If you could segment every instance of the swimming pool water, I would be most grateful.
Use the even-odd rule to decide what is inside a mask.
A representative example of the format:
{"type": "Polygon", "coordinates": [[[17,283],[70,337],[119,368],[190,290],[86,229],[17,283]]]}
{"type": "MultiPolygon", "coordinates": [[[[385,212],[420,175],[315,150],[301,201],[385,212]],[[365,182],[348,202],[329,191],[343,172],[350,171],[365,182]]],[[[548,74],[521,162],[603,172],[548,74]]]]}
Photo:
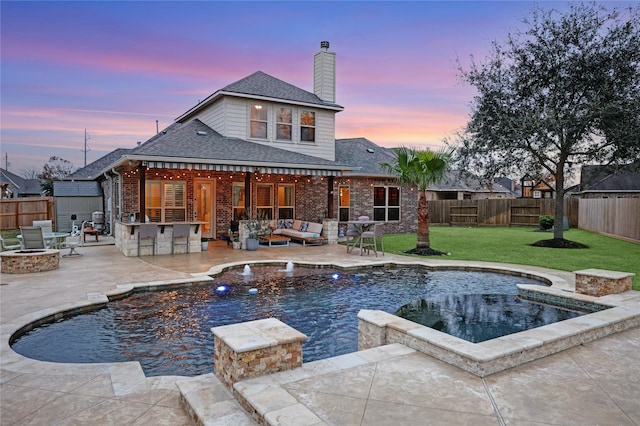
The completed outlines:
{"type": "Polygon", "coordinates": [[[502,335],[576,316],[577,313],[518,299],[516,283],[542,284],[531,279],[494,273],[461,271],[431,271],[416,267],[367,268],[356,271],[341,271],[333,269],[296,268],[293,274],[274,267],[255,267],[252,276],[244,276],[237,270],[228,271],[215,278],[215,285],[150,292],[141,292],[121,300],[110,302],[105,308],[43,325],[19,337],[12,346],[15,351],[25,356],[45,361],[85,363],[139,361],[147,376],[166,375],[191,376],[213,372],[213,339],[211,327],[271,317],[275,317],[310,337],[303,343],[303,357],[306,362],[357,351],[357,312],[362,309],[376,309],[413,315],[420,323],[419,315],[437,329],[445,323],[453,325],[446,332],[462,331],[462,337],[474,329],[483,333],[482,339],[498,337],[486,331],[495,331],[502,335]],[[430,309],[426,315],[423,308],[429,304],[449,307],[442,314],[430,309]],[[224,293],[215,290],[223,284],[228,290],[224,293]],[[251,288],[257,289],[259,294],[248,294],[251,288]]]}

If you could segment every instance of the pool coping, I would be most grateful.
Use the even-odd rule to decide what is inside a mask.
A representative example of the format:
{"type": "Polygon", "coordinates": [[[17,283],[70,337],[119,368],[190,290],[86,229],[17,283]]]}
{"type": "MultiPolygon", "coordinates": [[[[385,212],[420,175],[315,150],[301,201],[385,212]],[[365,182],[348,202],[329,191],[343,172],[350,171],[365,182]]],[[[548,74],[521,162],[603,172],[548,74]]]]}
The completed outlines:
{"type": "MultiPolygon", "coordinates": [[[[191,274],[193,278],[146,282],[118,285],[110,291],[87,294],[87,300],[67,303],[21,316],[1,325],[0,340],[0,354],[4,366],[20,371],[46,371],[57,374],[111,374],[114,394],[121,395],[145,389],[149,380],[174,380],[179,389],[190,383],[211,382],[210,374],[193,377],[171,376],[146,377],[138,361],[94,364],[58,363],[34,360],[18,354],[11,349],[9,341],[15,333],[43,321],[94,309],[110,300],[125,297],[133,292],[166,288],[205,284],[215,281],[209,275],[245,265],[283,265],[287,262],[279,260],[231,262],[215,266],[205,273],[191,274]]],[[[640,325],[640,291],[631,291],[614,295],[595,297],[575,294],[570,282],[560,276],[569,272],[548,270],[542,271],[523,265],[495,265],[483,262],[451,262],[435,264],[420,260],[402,261],[375,260],[362,264],[342,264],[338,262],[293,262],[297,265],[315,268],[338,267],[346,270],[364,267],[391,266],[420,266],[432,270],[478,270],[544,278],[550,283],[550,287],[534,286],[535,290],[613,306],[609,310],[574,318],[574,324],[564,330],[555,330],[572,337],[577,328],[591,329],[593,333],[593,340],[629,328],[640,325]],[[589,316],[613,311],[615,318],[599,315],[592,322],[589,316]],[[608,323],[612,326],[607,334],[601,334],[608,323]],[[579,319],[589,317],[585,323],[579,319]]],[[[529,333],[522,339],[507,336],[486,342],[474,344],[436,331],[444,336],[435,336],[432,340],[448,346],[481,360],[489,354],[515,354],[540,345],[542,340],[534,335],[537,330],[551,333],[552,325],[510,335],[519,336],[529,333]]],[[[312,372],[312,365],[339,364],[344,360],[359,358],[371,350],[366,350],[305,364],[300,368],[312,372]]],[[[202,419],[206,419],[212,403],[205,401],[184,404],[187,410],[202,419]]],[[[582,337],[573,337],[575,344],[585,343],[582,337]]],[[[552,342],[560,338],[555,334],[546,338],[552,342]]],[[[421,336],[417,331],[413,335],[421,336]]]]}

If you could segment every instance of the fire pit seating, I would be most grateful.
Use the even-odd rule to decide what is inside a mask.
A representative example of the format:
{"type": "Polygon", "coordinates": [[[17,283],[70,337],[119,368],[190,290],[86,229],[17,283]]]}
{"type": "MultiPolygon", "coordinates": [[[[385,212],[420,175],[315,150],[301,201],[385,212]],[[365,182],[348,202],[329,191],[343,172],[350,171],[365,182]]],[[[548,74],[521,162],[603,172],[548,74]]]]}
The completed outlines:
{"type": "Polygon", "coordinates": [[[301,242],[304,244],[310,241],[315,240],[321,237],[323,226],[321,223],[310,222],[299,220],[285,219],[273,220],[270,227],[273,229],[273,234],[286,236],[293,240],[301,242]]]}

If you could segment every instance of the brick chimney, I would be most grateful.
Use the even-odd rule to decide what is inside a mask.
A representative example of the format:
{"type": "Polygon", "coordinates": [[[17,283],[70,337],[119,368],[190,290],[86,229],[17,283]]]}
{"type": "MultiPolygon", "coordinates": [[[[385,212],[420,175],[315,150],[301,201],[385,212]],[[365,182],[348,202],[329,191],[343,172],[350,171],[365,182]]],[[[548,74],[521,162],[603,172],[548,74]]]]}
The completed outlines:
{"type": "Polygon", "coordinates": [[[336,103],[335,94],[336,80],[335,76],[336,72],[336,54],[328,51],[329,47],[329,41],[321,41],[321,50],[314,55],[314,92],[321,100],[333,103],[336,103]]]}

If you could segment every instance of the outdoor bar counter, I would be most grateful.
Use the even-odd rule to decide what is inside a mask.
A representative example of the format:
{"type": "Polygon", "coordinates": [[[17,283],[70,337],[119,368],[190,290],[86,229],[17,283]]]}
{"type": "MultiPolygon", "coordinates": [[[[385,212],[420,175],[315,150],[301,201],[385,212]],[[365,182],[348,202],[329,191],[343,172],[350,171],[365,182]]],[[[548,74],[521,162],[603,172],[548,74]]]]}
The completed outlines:
{"type": "MultiPolygon", "coordinates": [[[[140,222],[123,222],[119,221],[115,223],[115,233],[116,247],[126,256],[149,256],[154,254],[150,245],[151,241],[143,241],[144,246],[138,252],[140,222]]],[[[177,245],[172,248],[173,232],[173,227],[174,223],[157,223],[158,229],[155,241],[155,255],[161,255],[185,253],[187,249],[186,245],[177,245]]],[[[189,238],[189,253],[201,252],[201,222],[189,222],[190,227],[189,238]]],[[[184,244],[185,240],[181,238],[181,243],[184,244]]]]}

